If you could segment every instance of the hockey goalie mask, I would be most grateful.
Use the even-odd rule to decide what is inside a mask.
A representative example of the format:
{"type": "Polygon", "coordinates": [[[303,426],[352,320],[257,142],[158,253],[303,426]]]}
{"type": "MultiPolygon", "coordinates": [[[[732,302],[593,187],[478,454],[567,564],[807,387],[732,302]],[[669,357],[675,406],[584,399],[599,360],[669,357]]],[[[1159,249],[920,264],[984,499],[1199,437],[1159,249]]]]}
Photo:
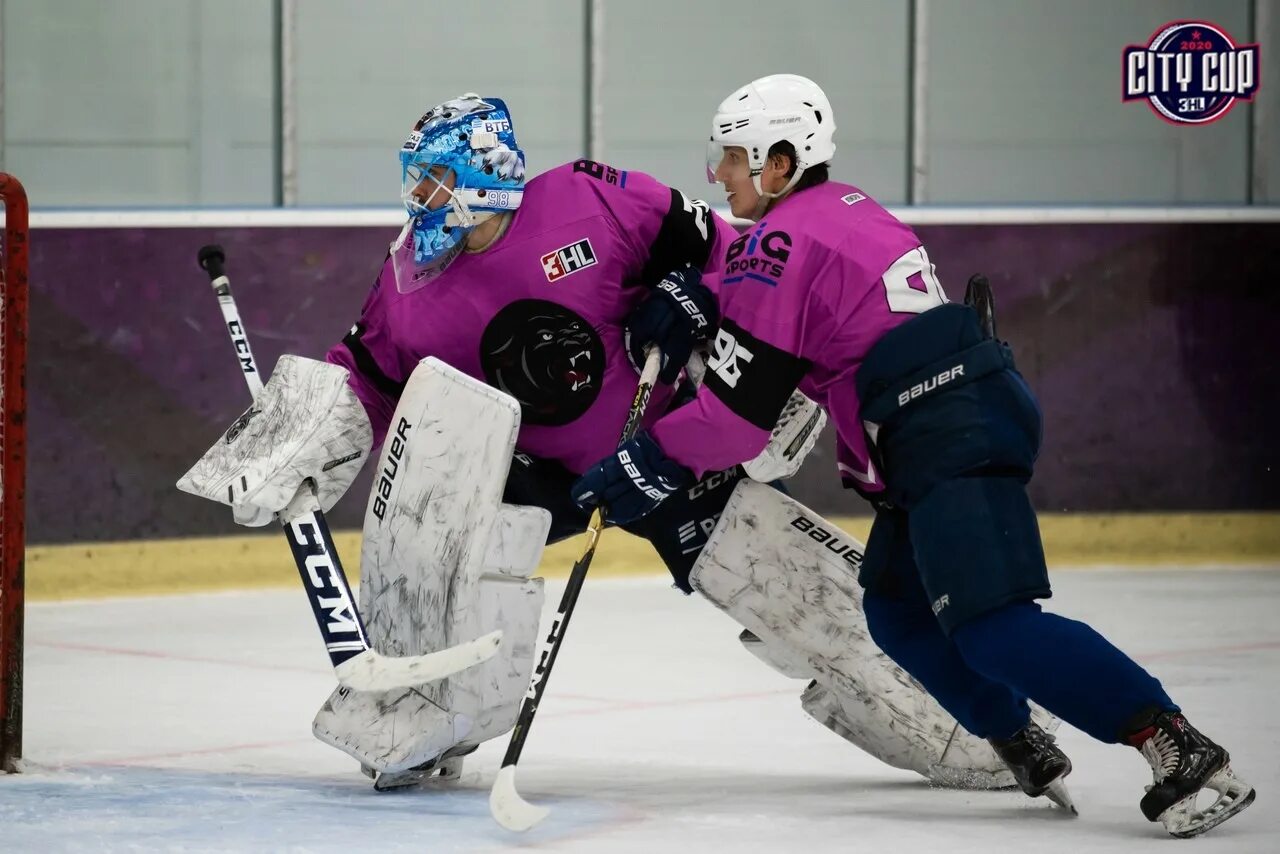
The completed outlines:
{"type": "Polygon", "coordinates": [[[410,218],[391,247],[397,287],[402,294],[414,291],[436,278],[461,251],[467,234],[478,224],[502,211],[513,211],[521,204],[525,179],[525,154],[518,148],[508,108],[502,100],[469,93],[429,109],[416,124],[400,152],[402,171],[402,197],[410,218]]]}
{"type": "Polygon", "coordinates": [[[707,176],[710,183],[717,183],[715,173],[729,146],[745,149],[753,185],[760,198],[756,219],[762,214],[769,201],[786,193],[798,182],[805,169],[832,160],[836,147],[834,141],[835,122],[829,100],[819,86],[808,78],[790,74],[777,74],[758,79],[737,90],[719,105],[713,118],[707,153],[707,176]],[[777,193],[766,193],[761,186],[761,177],[770,147],[782,140],[791,143],[796,153],[796,169],[787,186],[777,193]]]}

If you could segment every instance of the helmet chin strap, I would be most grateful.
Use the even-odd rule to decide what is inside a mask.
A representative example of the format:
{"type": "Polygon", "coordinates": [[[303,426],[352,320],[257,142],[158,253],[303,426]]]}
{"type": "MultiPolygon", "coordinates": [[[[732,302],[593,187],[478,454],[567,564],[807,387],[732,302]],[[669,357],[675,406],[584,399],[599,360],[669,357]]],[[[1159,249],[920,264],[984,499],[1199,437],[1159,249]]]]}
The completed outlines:
{"type": "Polygon", "coordinates": [[[758,194],[758,198],[755,209],[750,219],[754,221],[759,221],[767,211],[770,206],[788,194],[799,181],[805,169],[797,165],[796,170],[783,188],[776,193],[767,192],[762,188],[760,172],[752,175],[752,182],[758,194]]]}
{"type": "Polygon", "coordinates": [[[469,242],[471,235],[464,239],[464,251],[473,254],[484,252],[504,236],[512,217],[511,212],[484,212],[473,214],[474,221],[478,225],[494,217],[501,217],[492,235],[483,245],[471,246],[469,242]]]}
{"type": "Polygon", "coordinates": [[[468,233],[463,239],[464,251],[474,254],[485,251],[504,235],[511,218],[510,211],[472,211],[465,201],[449,189],[451,210],[446,216],[446,225],[455,228],[465,228],[468,233]],[[491,237],[482,245],[474,246],[468,245],[470,235],[478,226],[495,217],[502,217],[491,237]]]}

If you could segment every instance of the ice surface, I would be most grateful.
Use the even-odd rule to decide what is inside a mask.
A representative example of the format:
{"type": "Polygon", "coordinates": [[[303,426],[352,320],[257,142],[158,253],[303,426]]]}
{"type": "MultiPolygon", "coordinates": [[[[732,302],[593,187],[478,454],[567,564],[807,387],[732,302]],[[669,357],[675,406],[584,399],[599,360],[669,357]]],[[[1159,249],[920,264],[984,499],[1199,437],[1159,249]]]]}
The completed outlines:
{"type": "MultiPolygon", "coordinates": [[[[1082,818],[1071,822],[1042,800],[1007,792],[972,793],[932,789],[916,776],[883,766],[806,718],[798,705],[802,683],[784,679],[739,647],[734,624],[697,597],[685,598],[660,579],[589,579],[519,766],[518,787],[527,800],[553,808],[549,819],[527,835],[506,833],[488,815],[487,796],[507,739],[491,742],[467,760],[461,781],[447,789],[376,793],[353,760],[310,737],[310,720],[333,686],[332,676],[301,590],[34,605],[28,611],[25,711],[28,773],[0,779],[0,852],[103,851],[475,852],[525,848],[554,851],[701,852],[869,851],[995,854],[1168,851],[1189,844],[1197,852],[1280,852],[1280,815],[1269,805],[1280,790],[1280,623],[1280,571],[1229,570],[1058,572],[1050,610],[1089,621],[1154,671],[1197,726],[1229,748],[1238,773],[1259,788],[1259,804],[1196,842],[1178,843],[1144,820],[1136,805],[1151,774],[1136,751],[1097,744],[1065,725],[1061,741],[1076,765],[1069,782],[1082,818]]],[[[550,612],[563,588],[553,582],[547,598],[550,612]]]]}

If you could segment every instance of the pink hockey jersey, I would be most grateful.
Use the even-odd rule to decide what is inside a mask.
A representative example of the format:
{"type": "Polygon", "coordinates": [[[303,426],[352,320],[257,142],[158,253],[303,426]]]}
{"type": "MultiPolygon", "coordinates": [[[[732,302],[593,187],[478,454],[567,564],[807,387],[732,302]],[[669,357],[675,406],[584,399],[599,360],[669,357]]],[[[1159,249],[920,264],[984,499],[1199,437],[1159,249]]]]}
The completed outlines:
{"type": "Polygon", "coordinates": [[[913,230],[852,185],[829,182],[790,195],[727,247],[717,288],[723,320],[708,365],[706,381],[694,402],[666,415],[650,431],[669,457],[701,474],[750,460],[762,450],[787,398],[796,387],[825,408],[838,434],[838,468],[845,482],[871,494],[885,488],[869,454],[853,378],[867,353],[886,331],[947,300],[925,251],[913,230]]]}
{"type": "MultiPolygon", "coordinates": [[[[359,321],[326,358],[349,369],[349,382],[370,417],[377,445],[381,443],[403,386],[419,361],[430,355],[517,398],[523,410],[517,448],[531,455],[557,460],[575,474],[614,451],[639,379],[625,352],[623,327],[626,316],[668,272],[689,262],[706,269],[719,263],[736,231],[706,208],[646,175],[583,160],[558,167],[529,181],[521,204],[501,239],[484,253],[461,253],[437,279],[408,295],[398,292],[389,257],[365,303],[359,321]]],[[[670,400],[671,387],[659,387],[653,394],[645,424],[654,423],[670,400]]]]}

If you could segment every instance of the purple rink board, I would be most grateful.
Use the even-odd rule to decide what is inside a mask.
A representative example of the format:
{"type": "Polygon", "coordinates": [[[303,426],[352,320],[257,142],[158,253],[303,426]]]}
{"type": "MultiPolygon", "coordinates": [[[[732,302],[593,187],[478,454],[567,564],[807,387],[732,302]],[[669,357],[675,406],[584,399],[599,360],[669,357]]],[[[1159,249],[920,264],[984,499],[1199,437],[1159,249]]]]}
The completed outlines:
{"type": "MultiPolygon", "coordinates": [[[[982,271],[996,292],[999,334],[1013,343],[1019,366],[1040,397],[1045,413],[1045,444],[1031,492],[1038,508],[1048,511],[1280,510],[1280,287],[1280,223],[1217,224],[933,225],[917,227],[951,299],[960,299],[969,274],[982,271]]],[[[194,259],[200,245],[217,241],[227,249],[228,271],[258,359],[268,370],[283,352],[318,357],[351,326],[396,229],[383,227],[35,229],[31,241],[28,534],[32,544],[236,533],[225,509],[175,491],[175,481],[248,403],[215,300],[194,259]]],[[[861,513],[866,505],[837,484],[829,429],[824,444],[791,484],[794,494],[824,513],[861,513]]],[[[369,485],[367,470],[331,517],[335,527],[358,527],[369,485]]]]}

